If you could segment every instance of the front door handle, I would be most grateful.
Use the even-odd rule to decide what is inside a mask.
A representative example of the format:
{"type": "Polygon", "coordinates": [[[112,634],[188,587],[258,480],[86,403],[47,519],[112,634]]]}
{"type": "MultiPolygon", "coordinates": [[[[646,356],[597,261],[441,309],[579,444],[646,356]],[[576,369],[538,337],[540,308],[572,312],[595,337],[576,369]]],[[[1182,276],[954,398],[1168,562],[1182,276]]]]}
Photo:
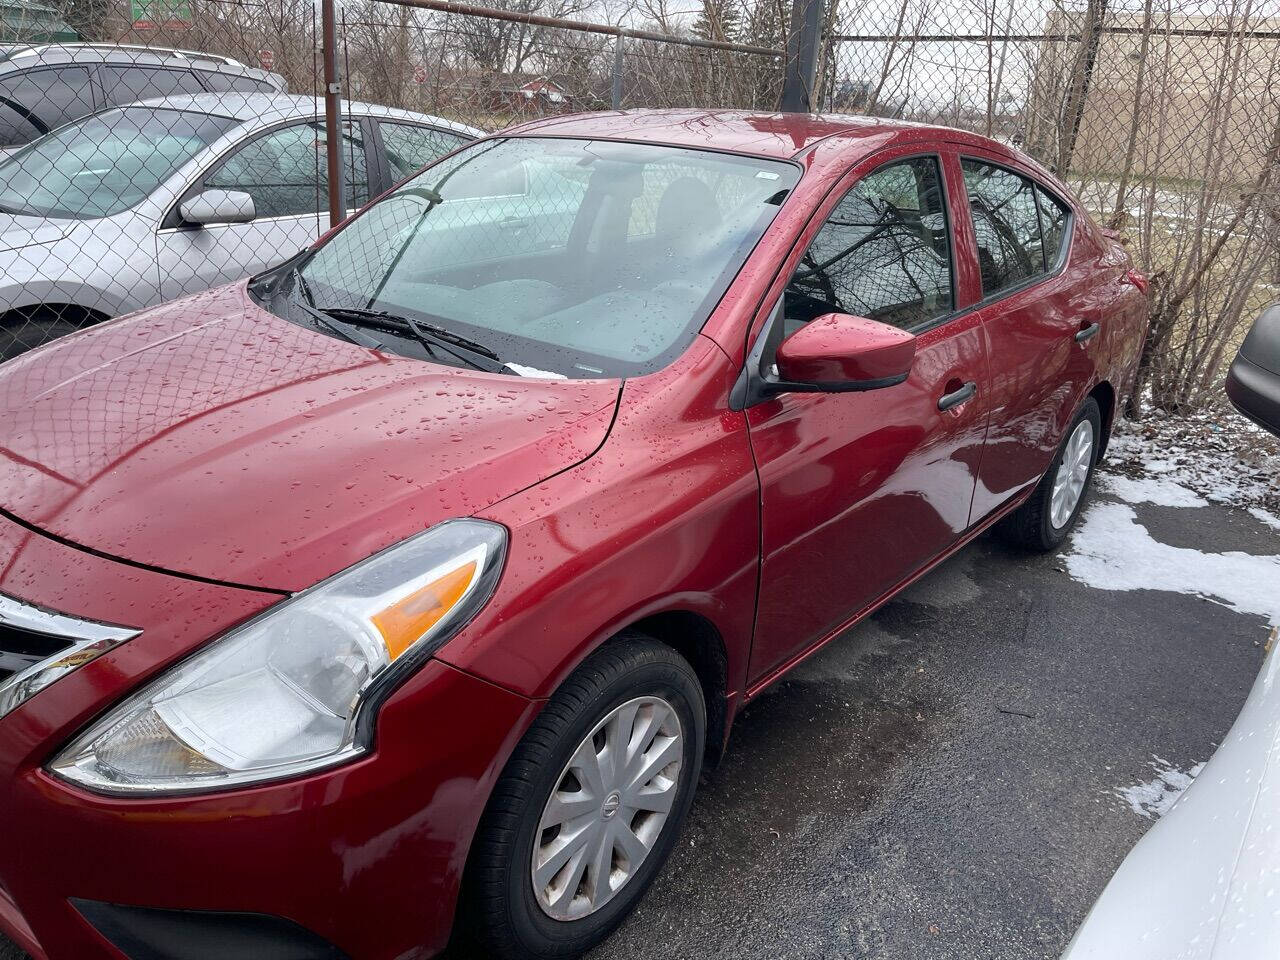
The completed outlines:
{"type": "Polygon", "coordinates": [[[947,411],[971,399],[977,392],[976,382],[971,381],[965,383],[959,388],[942,396],[938,401],[937,406],[940,411],[947,411]]]}
{"type": "Polygon", "coordinates": [[[1083,327],[1076,332],[1074,336],[1076,342],[1083,343],[1097,335],[1100,331],[1100,325],[1097,321],[1083,327]]]}

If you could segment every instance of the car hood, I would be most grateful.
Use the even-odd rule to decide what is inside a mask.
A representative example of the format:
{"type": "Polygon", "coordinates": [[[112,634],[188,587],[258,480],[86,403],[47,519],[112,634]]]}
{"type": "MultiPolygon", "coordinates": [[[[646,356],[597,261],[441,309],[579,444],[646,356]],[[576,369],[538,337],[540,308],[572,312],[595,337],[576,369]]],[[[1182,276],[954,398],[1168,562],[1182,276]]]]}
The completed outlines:
{"type": "Polygon", "coordinates": [[[91,329],[0,366],[0,509],[14,519],[85,548],[159,569],[233,584],[289,591],[301,589],[405,537],[450,517],[469,515],[586,458],[604,442],[619,398],[620,382],[536,379],[463,370],[373,351],[299,327],[259,308],[238,283],[91,329]]]}
{"type": "Polygon", "coordinates": [[[67,236],[79,221],[69,220],[61,220],[0,212],[0,248],[16,249],[54,242],[67,236]]]}

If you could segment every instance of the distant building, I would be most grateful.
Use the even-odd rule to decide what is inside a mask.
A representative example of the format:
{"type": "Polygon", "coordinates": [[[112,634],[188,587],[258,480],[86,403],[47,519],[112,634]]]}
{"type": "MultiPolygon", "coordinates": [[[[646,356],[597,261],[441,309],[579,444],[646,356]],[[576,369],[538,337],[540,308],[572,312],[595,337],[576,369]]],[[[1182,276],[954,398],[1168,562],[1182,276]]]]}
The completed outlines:
{"type": "Polygon", "coordinates": [[[0,45],[76,42],[80,39],[78,33],[67,24],[58,10],[52,7],[24,0],[0,0],[0,45]]]}
{"type": "MultiPolygon", "coordinates": [[[[1134,174],[1171,178],[1249,181],[1255,178],[1276,132],[1280,78],[1280,18],[1249,20],[1247,32],[1224,16],[1157,14],[1153,19],[1142,98],[1137,104],[1139,127],[1133,167],[1134,174]],[[1205,169],[1208,162],[1221,163],[1223,168],[1205,169]]],[[[1142,52],[1142,12],[1107,13],[1070,163],[1071,171],[1105,176],[1122,171],[1134,112],[1142,52]]],[[[1039,51],[1027,111],[1025,147],[1045,163],[1055,166],[1069,136],[1072,77],[1081,78],[1083,9],[1050,12],[1039,51]]]]}
{"type": "Polygon", "coordinates": [[[491,95],[491,106],[496,109],[508,109],[540,116],[569,111],[572,99],[566,87],[549,77],[544,76],[529,78],[512,75],[506,75],[499,78],[497,88],[491,95]]]}

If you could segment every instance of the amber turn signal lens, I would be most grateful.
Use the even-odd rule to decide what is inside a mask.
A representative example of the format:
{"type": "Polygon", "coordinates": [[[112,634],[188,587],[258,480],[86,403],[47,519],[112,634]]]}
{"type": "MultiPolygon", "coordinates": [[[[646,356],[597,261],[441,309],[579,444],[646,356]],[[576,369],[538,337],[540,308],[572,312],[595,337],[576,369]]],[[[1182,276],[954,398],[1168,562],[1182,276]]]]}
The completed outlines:
{"type": "Polygon", "coordinates": [[[382,636],[392,662],[437,623],[458,603],[475,577],[477,564],[471,561],[424,586],[372,617],[372,621],[382,636]]]}

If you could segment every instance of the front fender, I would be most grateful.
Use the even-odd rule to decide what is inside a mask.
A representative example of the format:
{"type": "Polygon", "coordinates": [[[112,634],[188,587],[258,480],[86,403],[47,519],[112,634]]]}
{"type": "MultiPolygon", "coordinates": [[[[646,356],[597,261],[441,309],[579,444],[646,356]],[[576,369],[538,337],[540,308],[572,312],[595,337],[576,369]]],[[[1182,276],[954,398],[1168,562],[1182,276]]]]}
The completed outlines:
{"type": "Polygon", "coordinates": [[[0,238],[0,312],[47,304],[70,304],[112,317],[159,301],[158,274],[153,232],[128,214],[128,219],[109,218],[79,222],[56,241],[13,247],[4,246],[0,238]]]}
{"type": "Polygon", "coordinates": [[[455,666],[529,698],[546,698],[590,652],[626,626],[655,613],[687,610],[712,622],[724,642],[730,697],[744,685],[754,618],[759,557],[759,489],[744,420],[726,407],[733,373],[725,353],[703,338],[667,371],[626,383],[616,424],[603,448],[592,458],[488,509],[483,515],[509,528],[510,546],[503,577],[488,608],[436,656],[455,666]]]}

